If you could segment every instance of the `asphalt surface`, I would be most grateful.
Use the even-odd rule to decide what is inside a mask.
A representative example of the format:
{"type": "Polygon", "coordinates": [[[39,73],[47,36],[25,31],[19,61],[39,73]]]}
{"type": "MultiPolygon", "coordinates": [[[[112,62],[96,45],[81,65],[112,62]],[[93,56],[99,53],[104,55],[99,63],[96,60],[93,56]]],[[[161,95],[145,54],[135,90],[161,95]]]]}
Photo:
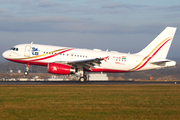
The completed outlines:
{"type": "Polygon", "coordinates": [[[152,82],[148,81],[146,82],[142,81],[144,82],[138,81],[87,81],[83,83],[81,83],[78,81],[0,81],[0,85],[171,85],[180,84],[180,82],[171,82],[167,81],[169,82],[163,81],[152,82]]]}

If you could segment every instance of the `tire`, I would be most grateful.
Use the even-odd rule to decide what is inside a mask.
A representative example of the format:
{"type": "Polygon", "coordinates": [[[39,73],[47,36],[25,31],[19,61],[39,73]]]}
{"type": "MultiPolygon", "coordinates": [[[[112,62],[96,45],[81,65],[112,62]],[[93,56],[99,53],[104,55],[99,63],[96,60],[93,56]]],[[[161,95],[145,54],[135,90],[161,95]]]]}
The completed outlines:
{"type": "Polygon", "coordinates": [[[86,75],[83,76],[86,82],[87,79],[87,76],[86,75]]]}
{"type": "Polygon", "coordinates": [[[28,74],[27,70],[26,72],[25,70],[24,75],[27,76],[28,74]]]}
{"type": "Polygon", "coordinates": [[[84,77],[80,77],[79,81],[82,83],[86,82],[85,81],[85,78],[84,77]]]}

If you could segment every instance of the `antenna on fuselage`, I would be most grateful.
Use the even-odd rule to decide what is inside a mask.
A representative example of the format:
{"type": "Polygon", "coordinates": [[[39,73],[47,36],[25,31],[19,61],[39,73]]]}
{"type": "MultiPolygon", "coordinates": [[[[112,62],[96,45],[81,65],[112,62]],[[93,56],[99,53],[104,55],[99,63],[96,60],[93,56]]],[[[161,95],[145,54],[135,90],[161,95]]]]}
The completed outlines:
{"type": "Polygon", "coordinates": [[[30,43],[33,44],[33,41],[30,43]]]}

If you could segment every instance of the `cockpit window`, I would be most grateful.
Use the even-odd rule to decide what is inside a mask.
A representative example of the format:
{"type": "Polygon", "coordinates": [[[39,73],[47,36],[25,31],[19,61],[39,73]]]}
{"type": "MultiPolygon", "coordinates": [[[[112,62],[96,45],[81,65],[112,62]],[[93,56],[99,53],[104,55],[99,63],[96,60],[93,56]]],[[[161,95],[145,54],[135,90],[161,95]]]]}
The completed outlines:
{"type": "Polygon", "coordinates": [[[12,48],[9,50],[18,51],[18,48],[12,47],[14,48],[12,48]]]}

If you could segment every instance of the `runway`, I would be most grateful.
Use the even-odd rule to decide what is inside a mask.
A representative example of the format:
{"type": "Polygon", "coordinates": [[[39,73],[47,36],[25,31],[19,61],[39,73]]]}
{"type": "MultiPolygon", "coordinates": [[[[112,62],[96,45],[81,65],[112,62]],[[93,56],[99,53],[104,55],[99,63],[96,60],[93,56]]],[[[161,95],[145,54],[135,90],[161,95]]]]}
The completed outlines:
{"type": "Polygon", "coordinates": [[[180,82],[172,82],[160,81],[154,82],[146,81],[140,82],[142,81],[87,81],[83,83],[81,83],[78,81],[2,81],[1,80],[0,85],[171,85],[180,84],[180,82]]]}

